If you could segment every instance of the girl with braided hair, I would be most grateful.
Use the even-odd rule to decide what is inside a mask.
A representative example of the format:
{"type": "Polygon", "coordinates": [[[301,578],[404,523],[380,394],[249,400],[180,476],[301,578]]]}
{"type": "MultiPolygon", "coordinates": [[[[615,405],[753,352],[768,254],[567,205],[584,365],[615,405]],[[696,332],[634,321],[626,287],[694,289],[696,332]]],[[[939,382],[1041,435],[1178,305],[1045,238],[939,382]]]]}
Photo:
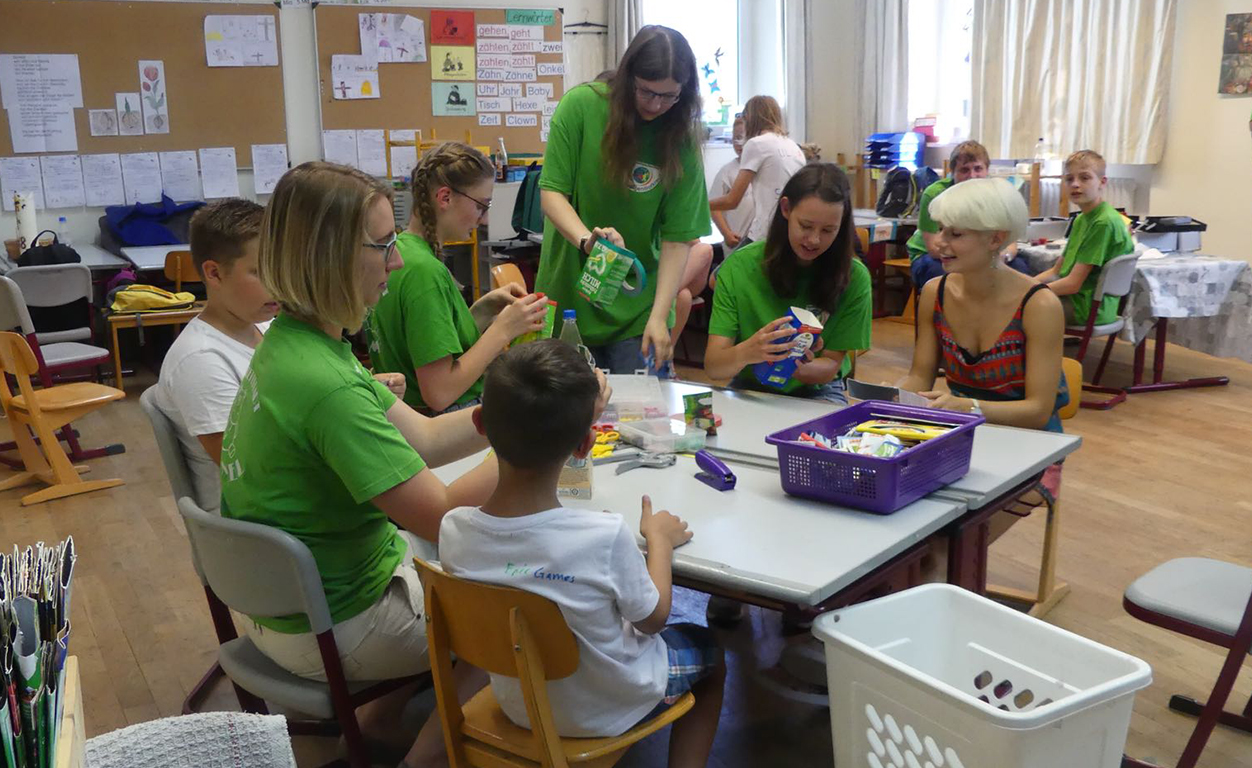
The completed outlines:
{"type": "Polygon", "coordinates": [[[368,320],[371,360],[375,371],[402,373],[407,379],[405,402],[429,415],[469,407],[479,402],[485,368],[515,337],[542,328],[548,302],[539,294],[527,294],[516,284],[490,291],[468,308],[443,259],[442,242],[467,239],[489,212],[495,169],[482,153],[460,142],[446,142],[425,153],[411,176],[413,211],[405,231],[397,236],[397,247],[405,265],[390,275],[387,290],[368,320]]]}

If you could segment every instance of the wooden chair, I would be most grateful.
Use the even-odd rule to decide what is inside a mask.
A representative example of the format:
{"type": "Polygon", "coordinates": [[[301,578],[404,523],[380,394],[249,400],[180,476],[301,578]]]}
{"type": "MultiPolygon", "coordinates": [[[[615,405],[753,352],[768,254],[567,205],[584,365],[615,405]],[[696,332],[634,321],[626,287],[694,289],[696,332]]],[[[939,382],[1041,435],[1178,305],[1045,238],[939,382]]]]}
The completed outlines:
{"type": "Polygon", "coordinates": [[[429,656],[442,726],[451,768],[567,768],[571,764],[600,768],[612,767],[631,745],[678,719],[693,707],[694,697],[689,691],[659,715],[614,738],[561,738],[555,730],[546,683],[574,674],[580,661],[577,643],[557,605],[546,598],[514,588],[477,583],[454,577],[420,559],[416,560],[424,586],[429,656]],[[452,677],[452,655],[489,673],[518,678],[532,731],[515,726],[502,711],[488,685],[461,708],[452,677]]]}
{"type": "Polygon", "coordinates": [[[911,261],[907,258],[899,258],[897,259],[888,259],[883,262],[883,266],[887,269],[898,270],[908,288],[908,293],[905,306],[901,314],[897,316],[888,316],[889,321],[913,325],[916,333],[916,300],[918,296],[917,288],[912,284],[911,267],[911,261]]]}
{"type": "MultiPolygon", "coordinates": [[[[1173,711],[1198,717],[1198,722],[1177,764],[1177,768],[1194,768],[1213,730],[1219,724],[1252,734],[1252,699],[1237,714],[1224,709],[1245,659],[1252,648],[1252,568],[1212,559],[1191,557],[1172,560],[1160,565],[1131,584],[1124,594],[1123,606],[1130,615],[1149,623],[1227,649],[1228,653],[1207,701],[1202,703],[1183,695],[1172,695],[1168,706],[1173,711]]],[[[1125,757],[1122,768],[1156,768],[1151,764],[1125,757]]]]}
{"type": "Polygon", "coordinates": [[[515,263],[506,262],[497,265],[491,268],[490,272],[491,288],[495,289],[507,284],[518,284],[524,291],[526,288],[526,283],[519,267],[515,263]]]}
{"type": "Polygon", "coordinates": [[[123,391],[91,382],[76,382],[34,390],[29,379],[38,373],[37,360],[23,336],[5,331],[0,336],[0,403],[10,424],[23,467],[16,475],[0,482],[0,492],[40,482],[49,486],[22,497],[21,504],[28,505],[121,485],[122,479],[83,481],[79,475],[87,467],[74,467],[56,436],[56,430],[113,401],[124,397],[123,391]],[[12,392],[6,374],[18,380],[18,395],[12,392]]]}
{"type": "Polygon", "coordinates": [[[172,251],[167,254],[164,269],[164,276],[174,282],[174,292],[181,292],[183,283],[202,283],[202,279],[196,269],[189,249],[180,251],[172,251]]]}
{"type": "MultiPolygon", "coordinates": [[[[987,594],[992,597],[1028,606],[1030,616],[1041,617],[1047,613],[1069,593],[1069,586],[1067,582],[1057,580],[1055,575],[1059,538],[1059,521],[1060,501],[1041,491],[1040,496],[1047,511],[1038,586],[1034,592],[1005,587],[988,586],[987,594]]],[[[1078,412],[1083,388],[1083,375],[1081,362],[1070,358],[1062,358],[1062,371],[1070,396],[1068,404],[1059,410],[1058,414],[1062,420],[1070,419],[1078,412]]]]}
{"type": "Polygon", "coordinates": [[[1082,402],[1081,407],[1102,410],[1108,410],[1124,401],[1127,396],[1126,389],[1100,386],[1100,382],[1117,336],[1126,324],[1121,316],[1132,287],[1137,265],[1138,255],[1126,254],[1112,259],[1103,266],[1092,299],[1092,306],[1084,324],[1067,326],[1064,333],[1068,336],[1077,337],[1080,341],[1076,359],[1081,363],[1093,338],[1107,336],[1107,341],[1091,385],[1085,385],[1087,391],[1110,395],[1107,400],[1082,402]],[[1120,297],[1118,315],[1113,322],[1106,324],[1095,323],[1104,296],[1120,297]]]}

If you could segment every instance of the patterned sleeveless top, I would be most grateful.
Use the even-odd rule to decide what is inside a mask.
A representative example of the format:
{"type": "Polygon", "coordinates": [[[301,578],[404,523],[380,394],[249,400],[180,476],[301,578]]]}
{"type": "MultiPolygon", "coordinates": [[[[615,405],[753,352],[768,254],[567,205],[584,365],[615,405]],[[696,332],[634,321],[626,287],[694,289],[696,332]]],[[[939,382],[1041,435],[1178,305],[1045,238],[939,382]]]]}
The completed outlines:
{"type": "MultiPolygon", "coordinates": [[[[1037,291],[1047,288],[1042,284],[1034,286],[1026,293],[1013,317],[994,343],[977,356],[958,344],[943,311],[945,289],[948,276],[944,274],[939,283],[933,320],[940,347],[941,361],[949,388],[957,396],[989,401],[1012,401],[1026,399],[1025,379],[1026,369],[1025,349],[1026,339],[1023,323],[1024,308],[1037,291]]],[[[1043,430],[1062,432],[1058,410],[1069,402],[1068,390],[1063,375],[1059,384],[1053,413],[1043,430]]]]}

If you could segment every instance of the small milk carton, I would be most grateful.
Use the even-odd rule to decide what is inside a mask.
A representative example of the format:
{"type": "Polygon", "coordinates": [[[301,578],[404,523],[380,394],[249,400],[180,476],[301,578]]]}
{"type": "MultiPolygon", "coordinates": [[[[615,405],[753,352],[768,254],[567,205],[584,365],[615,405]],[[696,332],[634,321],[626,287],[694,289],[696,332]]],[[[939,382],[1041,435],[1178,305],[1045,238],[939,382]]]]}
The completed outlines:
{"type": "Polygon", "coordinates": [[[806,309],[792,306],[789,313],[795,334],[777,343],[790,345],[789,357],[774,363],[763,362],[753,365],[753,372],[759,382],[766,386],[781,388],[790,380],[798,365],[824,328],[814,313],[806,309]]]}
{"type": "Polygon", "coordinates": [[[562,468],[558,479],[557,492],[558,497],[578,499],[590,499],[592,495],[592,478],[593,462],[590,454],[582,459],[571,456],[562,468]]]}
{"type": "Polygon", "coordinates": [[[579,295],[597,307],[604,308],[610,306],[619,294],[638,295],[645,287],[646,275],[642,264],[633,252],[617,246],[601,238],[596,238],[584,265],[577,287],[579,295]],[[634,270],[634,283],[627,283],[626,278],[634,270]]]}

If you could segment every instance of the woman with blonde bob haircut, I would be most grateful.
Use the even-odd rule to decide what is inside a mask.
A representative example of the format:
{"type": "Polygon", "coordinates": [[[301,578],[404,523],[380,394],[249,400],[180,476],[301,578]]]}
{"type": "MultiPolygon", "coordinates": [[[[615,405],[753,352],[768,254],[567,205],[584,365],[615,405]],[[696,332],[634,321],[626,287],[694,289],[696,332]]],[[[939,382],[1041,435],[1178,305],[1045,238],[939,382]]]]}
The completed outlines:
{"type": "MultiPolygon", "coordinates": [[[[452,507],[484,503],[497,482],[497,465],[492,458],[446,487],[429,469],[486,448],[468,410],[431,419],[415,412],[360,365],[342,334],[360,329],[367,309],[379,300],[390,272],[400,267],[389,188],[354,168],[312,161],[287,172],[277,184],[263,219],[259,260],[260,278],[281,308],[240,386],[223,439],[223,516],[274,526],[295,536],[310,548],[320,572],[347,680],[383,680],[415,674],[428,668],[422,592],[412,556],[432,557],[442,516],[452,507]]],[[[253,617],[244,629],[262,653],[295,675],[326,680],[318,645],[304,616],[253,617]]],[[[430,720],[408,750],[407,764],[419,765],[436,758],[444,749],[437,719],[430,720]]],[[[363,731],[395,735],[389,723],[404,699],[389,696],[362,713],[363,731]]],[[[462,689],[482,684],[466,675],[462,689]]]]}

